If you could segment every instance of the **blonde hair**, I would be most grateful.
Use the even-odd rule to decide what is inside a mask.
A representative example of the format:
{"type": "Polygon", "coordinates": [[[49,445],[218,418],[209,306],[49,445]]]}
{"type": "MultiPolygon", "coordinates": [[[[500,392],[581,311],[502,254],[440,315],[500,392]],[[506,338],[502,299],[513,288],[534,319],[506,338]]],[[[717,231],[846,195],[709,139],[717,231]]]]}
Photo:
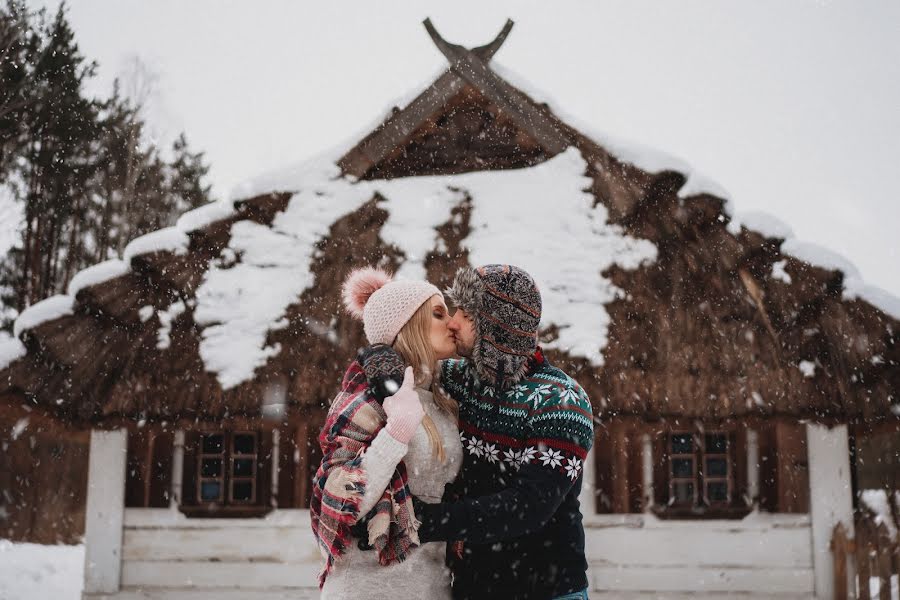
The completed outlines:
{"type": "MultiPolygon", "coordinates": [[[[429,388],[439,409],[449,414],[456,420],[457,404],[440,391],[438,383],[438,364],[430,339],[430,332],[432,313],[430,297],[402,327],[393,345],[395,349],[413,369],[416,384],[421,385],[430,379],[429,388]]],[[[443,462],[446,456],[444,447],[434,421],[426,414],[422,422],[431,443],[434,457],[443,462]]]]}

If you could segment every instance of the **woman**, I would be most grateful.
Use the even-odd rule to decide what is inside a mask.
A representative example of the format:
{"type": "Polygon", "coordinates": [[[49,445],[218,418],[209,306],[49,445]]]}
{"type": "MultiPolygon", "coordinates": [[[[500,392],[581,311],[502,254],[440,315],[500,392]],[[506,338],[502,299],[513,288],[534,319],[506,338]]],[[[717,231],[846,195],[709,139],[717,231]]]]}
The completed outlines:
{"type": "Polygon", "coordinates": [[[319,439],[324,455],[315,479],[311,511],[313,529],[326,561],[320,580],[323,598],[415,598],[450,598],[450,575],[445,566],[445,543],[419,544],[410,493],[425,502],[440,502],[445,485],[455,478],[463,461],[455,414],[455,403],[440,392],[432,376],[438,372],[438,360],[449,358],[456,351],[453,337],[447,326],[449,315],[440,290],[427,282],[392,280],[390,275],[378,269],[363,269],[352,272],[343,285],[345,307],[362,322],[370,345],[390,344],[409,365],[399,386],[382,376],[388,395],[381,404],[377,394],[367,392],[367,381],[379,380],[376,373],[390,374],[396,365],[391,365],[393,353],[372,352],[352,363],[345,375],[341,391],[335,399],[319,439]]]}

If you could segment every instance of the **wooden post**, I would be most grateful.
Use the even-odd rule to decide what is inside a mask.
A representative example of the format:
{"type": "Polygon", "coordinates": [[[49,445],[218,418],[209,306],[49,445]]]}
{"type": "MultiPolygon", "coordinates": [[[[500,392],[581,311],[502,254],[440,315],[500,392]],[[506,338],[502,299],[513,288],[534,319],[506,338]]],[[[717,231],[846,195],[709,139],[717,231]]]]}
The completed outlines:
{"type": "Polygon", "coordinates": [[[859,597],[867,600],[871,599],[870,584],[871,571],[870,564],[870,554],[872,550],[870,526],[867,519],[862,519],[856,523],[855,544],[858,581],[859,597]]]}
{"type": "Polygon", "coordinates": [[[295,474],[294,482],[295,490],[295,506],[303,506],[309,492],[309,479],[308,475],[309,471],[308,460],[309,462],[308,432],[309,428],[308,424],[305,420],[298,423],[295,433],[295,443],[294,464],[293,466],[295,474]]]}
{"type": "MultiPolygon", "coordinates": [[[[843,524],[845,536],[853,537],[853,515],[850,473],[848,430],[846,425],[839,425],[830,429],[826,426],[813,423],[807,423],[807,446],[809,467],[811,536],[816,598],[824,600],[834,598],[838,590],[835,586],[835,563],[830,552],[831,538],[837,524],[843,524]]],[[[848,582],[856,577],[851,559],[844,575],[848,582]]],[[[846,591],[847,583],[843,587],[846,591]]]]}
{"type": "Polygon", "coordinates": [[[877,564],[879,583],[879,600],[891,600],[892,544],[891,537],[885,524],[880,522],[875,532],[877,564]]]}
{"type": "Polygon", "coordinates": [[[747,492],[749,497],[750,505],[756,510],[759,504],[760,481],[759,448],[758,432],[752,429],[747,429],[746,433],[747,437],[747,492]]]}
{"type": "Polygon", "coordinates": [[[170,509],[177,509],[182,501],[183,471],[184,461],[185,434],[184,430],[175,430],[173,438],[173,452],[172,467],[171,486],[172,492],[170,498],[170,509]]]}
{"type": "Polygon", "coordinates": [[[892,557],[894,568],[894,573],[898,575],[898,579],[900,579],[900,534],[898,534],[897,538],[896,538],[892,548],[893,548],[892,557]]]}
{"type": "Polygon", "coordinates": [[[847,567],[848,541],[845,528],[842,523],[838,523],[834,528],[831,547],[833,553],[834,567],[834,592],[833,596],[834,600],[848,600],[847,579],[847,567]]]}
{"type": "Polygon", "coordinates": [[[641,437],[642,471],[642,498],[643,512],[649,512],[653,505],[655,496],[653,474],[654,469],[653,464],[653,444],[649,433],[644,433],[641,437]]]}
{"type": "Polygon", "coordinates": [[[127,455],[127,430],[123,428],[111,431],[91,430],[87,499],[85,518],[85,550],[84,593],[113,593],[119,591],[121,574],[121,553],[123,530],[125,483],[127,455]]]}
{"type": "Polygon", "coordinates": [[[596,504],[596,478],[595,451],[593,446],[584,460],[582,472],[582,487],[579,496],[579,502],[583,517],[592,516],[597,513],[596,504]]]}
{"type": "Polygon", "coordinates": [[[149,427],[143,431],[146,440],[145,451],[145,455],[143,458],[141,468],[143,473],[142,478],[144,485],[142,507],[150,507],[152,479],[152,471],[156,433],[155,429],[149,427]]]}
{"type": "Polygon", "coordinates": [[[279,463],[280,451],[280,430],[273,427],[272,432],[271,467],[271,487],[270,504],[273,508],[278,506],[279,472],[280,467],[279,463]]]}
{"type": "Polygon", "coordinates": [[[613,488],[612,509],[614,513],[629,513],[629,492],[628,467],[629,463],[628,448],[625,423],[617,423],[612,435],[613,451],[613,488]]]}

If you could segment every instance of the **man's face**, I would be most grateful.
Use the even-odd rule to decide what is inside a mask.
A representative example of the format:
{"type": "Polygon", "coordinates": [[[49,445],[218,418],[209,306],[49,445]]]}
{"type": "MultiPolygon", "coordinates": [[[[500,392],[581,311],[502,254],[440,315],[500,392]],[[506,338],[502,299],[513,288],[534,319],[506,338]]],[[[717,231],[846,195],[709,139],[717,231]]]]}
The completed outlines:
{"type": "Polygon", "coordinates": [[[475,331],[473,318],[462,309],[457,309],[447,325],[454,337],[457,352],[460,356],[471,357],[475,341],[475,331]]]}

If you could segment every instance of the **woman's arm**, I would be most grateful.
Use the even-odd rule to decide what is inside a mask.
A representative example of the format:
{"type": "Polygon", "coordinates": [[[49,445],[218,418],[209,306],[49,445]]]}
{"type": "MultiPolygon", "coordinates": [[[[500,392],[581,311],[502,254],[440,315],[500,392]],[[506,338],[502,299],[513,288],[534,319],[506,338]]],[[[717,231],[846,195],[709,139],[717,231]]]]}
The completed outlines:
{"type": "Polygon", "coordinates": [[[361,467],[366,475],[366,485],[359,509],[359,519],[363,518],[377,503],[382,496],[392,478],[397,466],[406,454],[408,450],[408,444],[398,441],[384,428],[376,436],[362,458],[361,467]]]}
{"type": "Polygon", "coordinates": [[[387,417],[385,425],[365,451],[362,458],[361,467],[365,474],[366,484],[358,515],[364,516],[374,507],[382,496],[392,477],[398,464],[408,450],[408,444],[418,428],[424,416],[424,410],[414,388],[414,378],[412,368],[407,366],[399,389],[384,399],[383,408],[387,417]]]}

